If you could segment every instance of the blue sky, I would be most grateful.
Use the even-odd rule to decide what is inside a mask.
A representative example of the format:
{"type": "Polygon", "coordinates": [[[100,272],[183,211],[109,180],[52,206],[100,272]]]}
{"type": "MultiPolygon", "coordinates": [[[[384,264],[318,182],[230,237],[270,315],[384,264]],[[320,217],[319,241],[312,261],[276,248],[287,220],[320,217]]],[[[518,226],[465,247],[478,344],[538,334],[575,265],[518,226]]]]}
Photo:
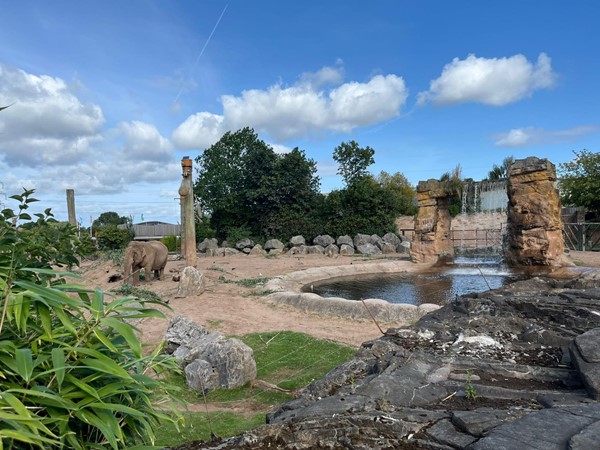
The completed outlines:
{"type": "MultiPolygon", "coordinates": [[[[600,151],[600,39],[596,39],[600,4],[593,0],[575,2],[511,0],[501,2],[447,1],[313,1],[295,2],[269,1],[66,1],[0,0],[0,106],[14,104],[0,113],[0,185],[8,196],[34,187],[42,209],[51,206],[58,219],[66,219],[65,189],[75,189],[77,215],[85,226],[102,212],[113,211],[141,220],[178,221],[177,191],[181,178],[180,160],[184,155],[194,158],[228,131],[250,126],[280,153],[297,146],[317,162],[323,192],[343,186],[331,153],[342,142],[352,140],[376,150],[372,172],[403,172],[412,183],[438,176],[460,164],[465,177],[480,179],[507,156],[548,158],[557,165],[573,158],[572,150],[600,151]]],[[[13,202],[0,195],[0,201],[14,207],[13,202]]]]}

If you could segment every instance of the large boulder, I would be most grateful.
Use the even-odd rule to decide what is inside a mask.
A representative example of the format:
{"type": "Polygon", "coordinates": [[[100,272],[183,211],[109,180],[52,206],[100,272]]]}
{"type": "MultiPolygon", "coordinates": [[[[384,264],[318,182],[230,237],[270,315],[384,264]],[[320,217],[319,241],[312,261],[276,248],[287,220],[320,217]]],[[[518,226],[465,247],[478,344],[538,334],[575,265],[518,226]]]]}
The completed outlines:
{"type": "Polygon", "coordinates": [[[319,235],[313,239],[313,244],[315,245],[319,245],[325,248],[330,245],[335,243],[335,239],[329,235],[319,235]]]}
{"type": "Polygon", "coordinates": [[[253,248],[255,244],[252,240],[248,238],[245,238],[240,240],[236,243],[235,248],[241,251],[244,251],[244,249],[251,249],[253,248]]]}
{"type": "Polygon", "coordinates": [[[327,246],[324,251],[325,255],[329,257],[334,257],[339,255],[339,248],[338,246],[334,244],[331,244],[327,246]]]}
{"type": "Polygon", "coordinates": [[[249,255],[262,256],[266,255],[267,253],[262,247],[260,244],[257,244],[250,250],[249,255]]]}
{"type": "Polygon", "coordinates": [[[215,250],[219,248],[218,244],[218,240],[215,238],[205,238],[204,240],[197,245],[197,250],[202,253],[206,253],[209,250],[215,250]]]}
{"type": "Polygon", "coordinates": [[[306,250],[307,254],[320,254],[320,255],[324,254],[324,248],[320,245],[314,245],[312,246],[306,246],[306,250]]]}
{"type": "Polygon", "coordinates": [[[366,243],[357,246],[356,249],[359,253],[367,255],[373,255],[380,254],[383,252],[375,245],[370,243],[366,243]]]}
{"type": "Polygon", "coordinates": [[[167,345],[166,350],[174,356],[184,370],[188,386],[193,389],[211,390],[217,388],[233,388],[241,386],[252,380],[256,377],[256,364],[253,357],[252,349],[237,339],[230,339],[219,333],[210,333],[201,326],[181,316],[176,316],[171,322],[166,334],[167,345]]]}
{"type": "Polygon", "coordinates": [[[351,237],[347,235],[342,235],[344,236],[339,236],[336,241],[337,245],[340,246],[344,244],[347,245],[354,247],[354,243],[351,237]]]}
{"type": "Polygon", "coordinates": [[[264,250],[268,252],[272,250],[283,250],[285,246],[284,245],[280,240],[276,239],[270,239],[266,241],[264,246],[264,250]]]}
{"type": "Polygon", "coordinates": [[[303,236],[299,235],[291,237],[289,243],[290,247],[298,247],[306,244],[305,238],[303,236]]]}
{"type": "Polygon", "coordinates": [[[361,245],[369,244],[373,243],[370,235],[362,234],[359,233],[354,237],[353,244],[356,249],[361,245]]]}
{"type": "Polygon", "coordinates": [[[179,281],[178,290],[175,296],[176,298],[180,298],[199,295],[204,292],[206,283],[204,275],[195,268],[191,266],[186,266],[182,272],[179,281]]]}
{"type": "Polygon", "coordinates": [[[355,254],[355,250],[353,245],[343,244],[341,244],[340,247],[339,254],[345,256],[350,256],[355,254]]]}
{"type": "Polygon", "coordinates": [[[382,237],[382,239],[385,243],[389,243],[393,245],[398,249],[398,247],[402,242],[401,238],[396,235],[396,234],[389,232],[382,237]]]}

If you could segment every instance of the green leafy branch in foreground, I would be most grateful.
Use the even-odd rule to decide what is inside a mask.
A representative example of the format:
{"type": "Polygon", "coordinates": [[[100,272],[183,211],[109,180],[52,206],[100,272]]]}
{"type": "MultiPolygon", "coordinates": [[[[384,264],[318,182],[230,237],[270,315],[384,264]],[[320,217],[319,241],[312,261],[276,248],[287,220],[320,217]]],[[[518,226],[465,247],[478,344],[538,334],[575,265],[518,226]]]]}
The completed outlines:
{"type": "MultiPolygon", "coordinates": [[[[175,388],[161,379],[164,374],[178,371],[177,363],[158,348],[145,355],[136,329],[127,319],[165,316],[152,305],[160,302],[130,297],[114,299],[105,297],[104,292],[67,284],[63,277],[70,274],[51,271],[46,254],[33,261],[36,268],[29,268],[27,250],[31,244],[31,234],[22,231],[27,227],[17,226],[19,220],[28,220],[22,208],[31,202],[30,191],[21,196],[19,214],[7,209],[0,213],[0,306],[2,313],[0,324],[0,449],[54,448],[91,449],[98,448],[127,449],[154,443],[154,428],[159,421],[177,423],[181,417],[175,407],[175,388]]],[[[69,258],[76,247],[64,248],[69,258]]],[[[41,217],[37,224],[42,230],[45,225],[41,217]]]]}

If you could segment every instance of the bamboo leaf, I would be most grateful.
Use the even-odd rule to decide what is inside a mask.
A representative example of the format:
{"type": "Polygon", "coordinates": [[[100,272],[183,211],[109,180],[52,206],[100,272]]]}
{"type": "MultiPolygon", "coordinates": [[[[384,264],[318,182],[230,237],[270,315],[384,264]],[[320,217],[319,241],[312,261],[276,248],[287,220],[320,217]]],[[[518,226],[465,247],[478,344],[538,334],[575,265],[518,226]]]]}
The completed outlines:
{"type": "Polygon", "coordinates": [[[131,325],[125,323],[118,319],[111,317],[107,317],[102,320],[102,324],[111,327],[121,335],[127,342],[137,358],[142,357],[142,349],[141,342],[135,334],[131,325]]]}
{"type": "Polygon", "coordinates": [[[51,352],[53,365],[55,372],[58,385],[59,389],[61,388],[64,380],[65,374],[65,356],[63,348],[53,348],[51,352]]]}
{"type": "Polygon", "coordinates": [[[125,370],[115,362],[111,360],[106,361],[104,360],[88,358],[82,358],[81,363],[89,367],[102,372],[118,377],[125,379],[131,379],[131,375],[125,370]]]}
{"type": "MultiPolygon", "coordinates": [[[[99,401],[101,400],[96,392],[95,388],[80,380],[69,374],[65,374],[65,380],[79,389],[90,396],[99,401]]],[[[82,398],[86,401],[89,399],[81,394],[78,398],[82,398]]]]}
{"type": "Polygon", "coordinates": [[[89,411],[85,410],[75,412],[76,417],[82,420],[86,423],[98,429],[111,446],[114,449],[118,449],[117,441],[114,435],[101,419],[89,411]]]}
{"type": "Polygon", "coordinates": [[[91,308],[95,319],[98,320],[104,315],[104,294],[100,289],[96,289],[96,290],[92,298],[91,308]]]}
{"type": "Polygon", "coordinates": [[[40,319],[43,328],[45,332],[49,339],[52,339],[53,335],[53,330],[49,308],[44,304],[37,304],[37,314],[40,319]]]}
{"type": "Polygon", "coordinates": [[[18,349],[15,354],[16,368],[17,374],[20,376],[28,383],[30,382],[34,367],[32,353],[31,349],[18,349]]]}
{"type": "Polygon", "coordinates": [[[110,340],[102,331],[97,328],[95,328],[92,330],[95,336],[110,350],[116,353],[120,352],[119,351],[110,340]]]}

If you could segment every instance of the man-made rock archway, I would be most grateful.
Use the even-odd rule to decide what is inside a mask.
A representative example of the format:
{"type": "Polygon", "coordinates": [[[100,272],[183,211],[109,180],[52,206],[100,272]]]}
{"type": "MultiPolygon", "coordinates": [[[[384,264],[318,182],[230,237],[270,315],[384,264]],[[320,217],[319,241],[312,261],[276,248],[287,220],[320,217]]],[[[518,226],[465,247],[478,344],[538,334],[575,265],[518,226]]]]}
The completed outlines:
{"type": "MultiPolygon", "coordinates": [[[[507,188],[508,200],[505,258],[508,264],[514,266],[559,266],[564,265],[563,255],[564,247],[560,199],[555,183],[557,178],[555,166],[548,160],[535,157],[514,161],[510,169],[507,188]]],[[[448,210],[448,204],[451,198],[457,195],[446,183],[431,179],[419,182],[417,189],[418,213],[415,219],[415,231],[412,244],[411,257],[415,262],[434,263],[454,257],[454,248],[450,233],[451,225],[451,217],[448,210]]]]}

